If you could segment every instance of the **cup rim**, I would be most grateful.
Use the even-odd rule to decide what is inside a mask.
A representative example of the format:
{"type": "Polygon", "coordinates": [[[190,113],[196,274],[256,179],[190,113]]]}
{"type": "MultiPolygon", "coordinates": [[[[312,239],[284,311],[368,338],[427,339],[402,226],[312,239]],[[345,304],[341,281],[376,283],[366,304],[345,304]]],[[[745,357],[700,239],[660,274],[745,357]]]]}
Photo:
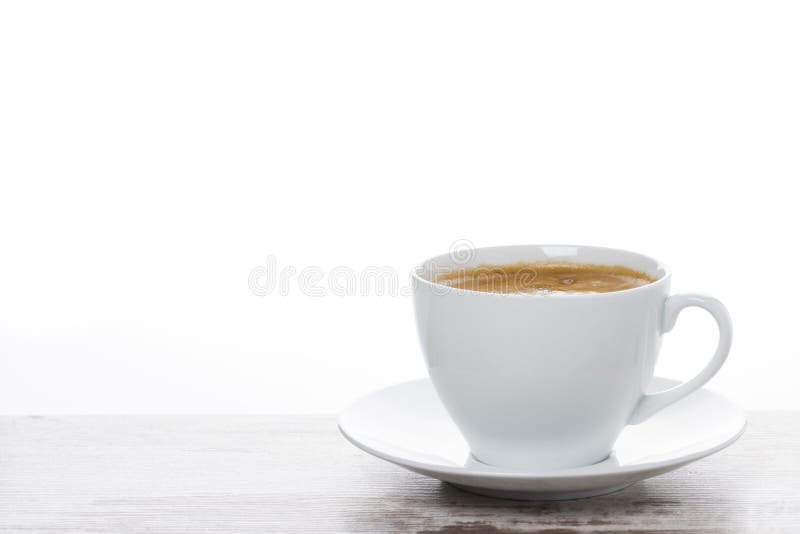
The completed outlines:
{"type": "Polygon", "coordinates": [[[430,257],[417,264],[412,273],[412,278],[416,284],[420,283],[433,288],[442,295],[448,294],[465,295],[476,295],[491,297],[531,299],[562,299],[613,298],[626,296],[636,292],[648,291],[667,283],[671,278],[671,271],[666,264],[654,257],[627,249],[589,245],[563,244],[548,244],[531,244],[501,245],[485,247],[477,247],[471,250],[477,251],[487,251],[500,249],[521,248],[567,247],[583,249],[587,249],[638,256],[654,263],[663,274],[657,279],[651,283],[636,287],[617,291],[592,293],[568,292],[556,292],[544,294],[538,293],[503,293],[480,291],[449,286],[425,279],[420,275],[426,265],[447,254],[441,254],[430,257]]]}

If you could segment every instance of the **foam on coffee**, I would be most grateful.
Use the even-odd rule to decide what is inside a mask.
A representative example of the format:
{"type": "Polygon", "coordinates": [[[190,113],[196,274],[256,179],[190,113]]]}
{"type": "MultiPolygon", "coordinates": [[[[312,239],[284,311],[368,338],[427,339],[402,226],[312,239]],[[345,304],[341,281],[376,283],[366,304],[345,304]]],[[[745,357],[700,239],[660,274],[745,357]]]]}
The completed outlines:
{"type": "Polygon", "coordinates": [[[647,274],[624,266],[568,262],[563,261],[526,262],[504,265],[483,265],[471,268],[457,269],[436,277],[435,282],[447,286],[474,291],[500,293],[545,294],[550,293],[602,293],[626,290],[651,283],[656,280],[647,274]]]}

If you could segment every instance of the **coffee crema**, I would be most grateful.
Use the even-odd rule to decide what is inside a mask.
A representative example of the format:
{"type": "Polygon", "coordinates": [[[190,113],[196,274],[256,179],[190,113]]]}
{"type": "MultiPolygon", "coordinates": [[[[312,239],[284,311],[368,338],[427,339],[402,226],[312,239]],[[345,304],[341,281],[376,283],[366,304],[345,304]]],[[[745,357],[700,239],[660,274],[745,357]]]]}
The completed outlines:
{"type": "Polygon", "coordinates": [[[558,261],[526,262],[504,265],[485,265],[454,270],[436,277],[435,282],[450,287],[481,292],[535,294],[562,293],[602,293],[620,291],[646,285],[656,280],[645,273],[622,266],[558,261]]]}

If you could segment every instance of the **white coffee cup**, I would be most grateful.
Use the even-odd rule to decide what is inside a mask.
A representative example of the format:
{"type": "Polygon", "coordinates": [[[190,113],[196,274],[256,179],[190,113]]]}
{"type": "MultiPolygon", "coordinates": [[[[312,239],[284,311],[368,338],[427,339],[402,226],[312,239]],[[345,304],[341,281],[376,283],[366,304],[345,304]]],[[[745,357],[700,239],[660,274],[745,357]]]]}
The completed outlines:
{"type": "Polygon", "coordinates": [[[594,464],[606,458],[624,427],[644,420],[704,385],[723,365],[731,346],[732,324],[723,303],[711,297],[693,294],[669,295],[670,273],[663,264],[646,256],[627,251],[596,247],[561,245],[525,245],[473,249],[434,257],[421,264],[414,275],[414,298],[418,332],[429,373],[438,395],[478,461],[495,466],[528,471],[556,469],[594,464]],[[625,266],[652,276],[657,281],[637,288],[605,293],[504,294],[472,291],[436,284],[435,277],[447,271],[489,264],[499,265],[555,259],[583,263],[625,266]],[[699,374],[687,382],[661,393],[644,394],[653,374],[663,334],[671,330],[681,309],[692,306],[703,308],[714,317],[719,328],[719,342],[713,358],[699,374]]]}

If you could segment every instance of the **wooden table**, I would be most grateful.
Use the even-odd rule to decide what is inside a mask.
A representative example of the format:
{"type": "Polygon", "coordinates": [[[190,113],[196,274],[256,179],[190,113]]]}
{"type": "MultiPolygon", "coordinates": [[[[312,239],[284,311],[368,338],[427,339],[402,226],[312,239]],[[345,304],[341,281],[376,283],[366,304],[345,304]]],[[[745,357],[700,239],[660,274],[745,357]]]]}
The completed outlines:
{"type": "Polygon", "coordinates": [[[0,419],[0,533],[145,533],[420,532],[424,533],[545,531],[552,534],[591,531],[636,532],[800,532],[800,412],[753,412],[745,435],[727,450],[672,473],[642,482],[615,494],[583,500],[540,503],[495,500],[465,493],[438,481],[414,474],[360,452],[339,435],[334,416],[27,417],[0,419]]]}

